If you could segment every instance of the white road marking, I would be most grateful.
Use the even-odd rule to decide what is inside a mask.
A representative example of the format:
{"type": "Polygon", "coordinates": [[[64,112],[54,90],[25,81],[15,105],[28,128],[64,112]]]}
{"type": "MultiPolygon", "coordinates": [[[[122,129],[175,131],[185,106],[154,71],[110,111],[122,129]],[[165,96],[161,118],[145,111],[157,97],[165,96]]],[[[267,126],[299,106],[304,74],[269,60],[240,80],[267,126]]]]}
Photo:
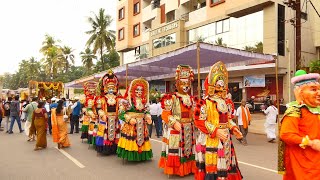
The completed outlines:
{"type": "MultiPolygon", "coordinates": [[[[276,173],[278,173],[278,171],[266,168],[252,164],[240,161],[238,161],[238,163],[254,167],[260,169],[276,173]]],[[[161,143],[163,142],[155,139],[151,139],[150,137],[150,140],[160,143],[161,143]]]]}
{"type": "Polygon", "coordinates": [[[151,139],[150,137],[150,140],[160,143],[161,143],[163,142],[155,139],[151,139]]]}
{"type": "Polygon", "coordinates": [[[76,159],[69,154],[63,150],[61,149],[56,148],[58,147],[54,147],[59,151],[74,163],[80,168],[84,168],[85,166],[76,159]]]}
{"type": "Polygon", "coordinates": [[[243,161],[238,161],[238,163],[250,166],[264,170],[276,173],[278,173],[278,171],[270,169],[255,165],[249,163],[241,162],[243,161]]]}

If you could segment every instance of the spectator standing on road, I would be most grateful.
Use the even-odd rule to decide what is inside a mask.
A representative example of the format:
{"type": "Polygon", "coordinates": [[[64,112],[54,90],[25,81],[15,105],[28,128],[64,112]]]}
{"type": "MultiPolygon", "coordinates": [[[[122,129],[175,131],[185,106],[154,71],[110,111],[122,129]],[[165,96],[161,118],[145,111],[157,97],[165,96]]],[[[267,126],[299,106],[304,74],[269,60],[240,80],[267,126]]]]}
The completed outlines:
{"type": "Polygon", "coordinates": [[[151,118],[152,119],[152,123],[147,125],[148,127],[149,137],[151,138],[152,134],[153,122],[155,125],[156,131],[156,135],[159,139],[161,133],[160,130],[159,124],[160,125],[158,121],[159,121],[159,118],[158,118],[160,110],[159,111],[159,106],[157,105],[155,100],[152,100],[150,107],[149,105],[151,118]]]}
{"type": "Polygon", "coordinates": [[[272,101],[270,101],[270,104],[269,104],[267,109],[263,110],[264,114],[266,114],[266,121],[264,125],[265,126],[265,130],[267,134],[267,138],[270,140],[267,142],[273,143],[276,138],[275,130],[276,128],[277,121],[278,109],[274,106],[272,101]]]}
{"type": "Polygon", "coordinates": [[[68,136],[67,129],[67,123],[65,122],[64,115],[65,114],[66,108],[63,107],[63,101],[61,100],[59,100],[57,104],[58,104],[57,108],[53,108],[51,111],[52,130],[53,143],[54,142],[56,142],[58,145],[59,150],[61,148],[68,147],[70,146],[70,142],[68,136]]]}
{"type": "MultiPolygon", "coordinates": [[[[47,147],[46,130],[47,118],[48,118],[46,109],[44,107],[45,102],[41,101],[37,105],[37,107],[32,114],[32,118],[30,130],[30,135],[31,133],[34,137],[35,133],[37,137],[36,145],[34,150],[40,150],[47,147]]],[[[33,103],[34,106],[36,103],[33,103]]]]}
{"type": "Polygon", "coordinates": [[[50,135],[52,134],[51,118],[50,109],[50,105],[51,99],[47,98],[46,101],[45,105],[44,106],[46,110],[48,118],[47,117],[47,121],[48,127],[47,128],[50,135]]]}
{"type": "Polygon", "coordinates": [[[26,115],[26,120],[25,127],[24,127],[26,135],[29,137],[28,141],[33,141],[35,140],[35,136],[34,135],[29,133],[29,130],[31,126],[32,118],[33,113],[36,108],[37,108],[38,104],[38,102],[37,104],[38,99],[37,97],[33,97],[32,100],[33,101],[24,108],[23,107],[23,111],[26,115]]]}
{"type": "Polygon", "coordinates": [[[247,102],[251,105],[250,112],[253,114],[255,110],[255,106],[254,102],[255,96],[251,96],[250,100],[247,102]]]}
{"type": "Polygon", "coordinates": [[[6,121],[5,122],[6,133],[9,133],[9,126],[10,110],[10,106],[12,99],[12,97],[8,97],[8,102],[7,100],[4,104],[4,118],[2,118],[6,121]]]}
{"type": "MultiPolygon", "coordinates": [[[[54,96],[52,99],[51,97],[51,103],[49,107],[50,109],[50,117],[51,115],[51,111],[53,108],[57,108],[58,104],[57,105],[57,100],[54,96]]],[[[50,124],[48,124],[49,128],[49,132],[53,133],[52,132],[52,122],[50,118],[50,122],[49,120],[50,124]]]]}
{"type": "Polygon", "coordinates": [[[1,125],[2,120],[4,116],[4,109],[2,99],[0,99],[0,131],[3,131],[3,127],[1,125]]]}
{"type": "Polygon", "coordinates": [[[70,127],[71,125],[70,133],[68,134],[73,134],[74,130],[76,132],[74,133],[79,133],[79,120],[81,109],[81,104],[79,100],[79,97],[75,96],[77,97],[74,97],[74,98],[76,102],[71,106],[72,112],[70,127]]]}
{"type": "Polygon", "coordinates": [[[11,122],[9,132],[9,134],[12,134],[13,132],[13,127],[15,120],[17,121],[20,132],[21,134],[24,131],[21,126],[20,115],[20,106],[19,97],[17,94],[14,99],[15,100],[10,103],[10,114],[11,122]]]}
{"type": "Polygon", "coordinates": [[[250,124],[251,119],[251,115],[248,107],[246,107],[246,101],[244,99],[241,101],[241,105],[237,108],[236,115],[237,120],[240,131],[242,133],[243,137],[243,140],[242,138],[241,142],[243,145],[247,145],[247,141],[246,136],[248,132],[248,127],[250,124]]]}
{"type": "Polygon", "coordinates": [[[159,133],[160,131],[160,136],[164,135],[163,134],[163,127],[161,115],[162,114],[162,110],[161,105],[160,98],[156,98],[156,101],[159,109],[157,110],[159,110],[158,115],[158,123],[159,123],[158,127],[160,128],[159,133]]]}

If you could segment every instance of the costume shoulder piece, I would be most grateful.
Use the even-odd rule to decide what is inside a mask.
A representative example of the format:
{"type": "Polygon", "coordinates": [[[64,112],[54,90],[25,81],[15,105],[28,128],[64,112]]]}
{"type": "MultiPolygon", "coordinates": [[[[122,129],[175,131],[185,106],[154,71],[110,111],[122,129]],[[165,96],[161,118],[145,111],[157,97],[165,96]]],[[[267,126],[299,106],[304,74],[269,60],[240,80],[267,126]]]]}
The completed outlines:
{"type": "Polygon", "coordinates": [[[285,112],[283,117],[287,116],[292,117],[298,117],[298,119],[301,115],[301,112],[300,107],[301,109],[302,105],[299,105],[298,102],[294,101],[289,103],[288,102],[288,107],[286,111],[285,112]]]}

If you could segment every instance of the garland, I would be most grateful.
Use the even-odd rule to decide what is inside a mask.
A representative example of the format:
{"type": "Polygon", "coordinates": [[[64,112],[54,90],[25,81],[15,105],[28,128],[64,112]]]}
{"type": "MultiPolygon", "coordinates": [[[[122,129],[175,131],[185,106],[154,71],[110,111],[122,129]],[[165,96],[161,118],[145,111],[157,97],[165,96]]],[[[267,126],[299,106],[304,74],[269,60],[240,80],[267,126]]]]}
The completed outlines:
{"type": "Polygon", "coordinates": [[[178,97],[179,100],[182,105],[188,109],[191,109],[192,105],[192,100],[191,96],[189,96],[191,104],[190,106],[184,104],[183,101],[182,97],[181,97],[176,93],[175,92],[175,96],[178,97]]]}

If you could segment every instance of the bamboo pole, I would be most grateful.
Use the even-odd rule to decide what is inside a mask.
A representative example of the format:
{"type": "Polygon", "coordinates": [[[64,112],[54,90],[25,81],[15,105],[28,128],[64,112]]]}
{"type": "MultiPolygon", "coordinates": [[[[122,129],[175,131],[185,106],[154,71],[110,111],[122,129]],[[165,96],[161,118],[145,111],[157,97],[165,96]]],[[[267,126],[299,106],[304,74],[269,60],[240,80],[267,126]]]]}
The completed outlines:
{"type": "MultiPolygon", "coordinates": [[[[275,59],[275,66],[276,82],[276,101],[278,110],[278,114],[280,113],[280,109],[279,98],[279,88],[278,73],[278,55],[275,59]]],[[[278,115],[277,118],[279,117],[278,115]]],[[[279,122],[278,120],[277,122],[279,122]]]]}
{"type": "Polygon", "coordinates": [[[128,64],[126,64],[126,90],[128,86],[128,64]]]}
{"type": "Polygon", "coordinates": [[[198,92],[198,98],[201,99],[201,87],[200,72],[200,44],[198,40],[197,45],[197,63],[198,79],[198,88],[197,86],[198,92]]]}

